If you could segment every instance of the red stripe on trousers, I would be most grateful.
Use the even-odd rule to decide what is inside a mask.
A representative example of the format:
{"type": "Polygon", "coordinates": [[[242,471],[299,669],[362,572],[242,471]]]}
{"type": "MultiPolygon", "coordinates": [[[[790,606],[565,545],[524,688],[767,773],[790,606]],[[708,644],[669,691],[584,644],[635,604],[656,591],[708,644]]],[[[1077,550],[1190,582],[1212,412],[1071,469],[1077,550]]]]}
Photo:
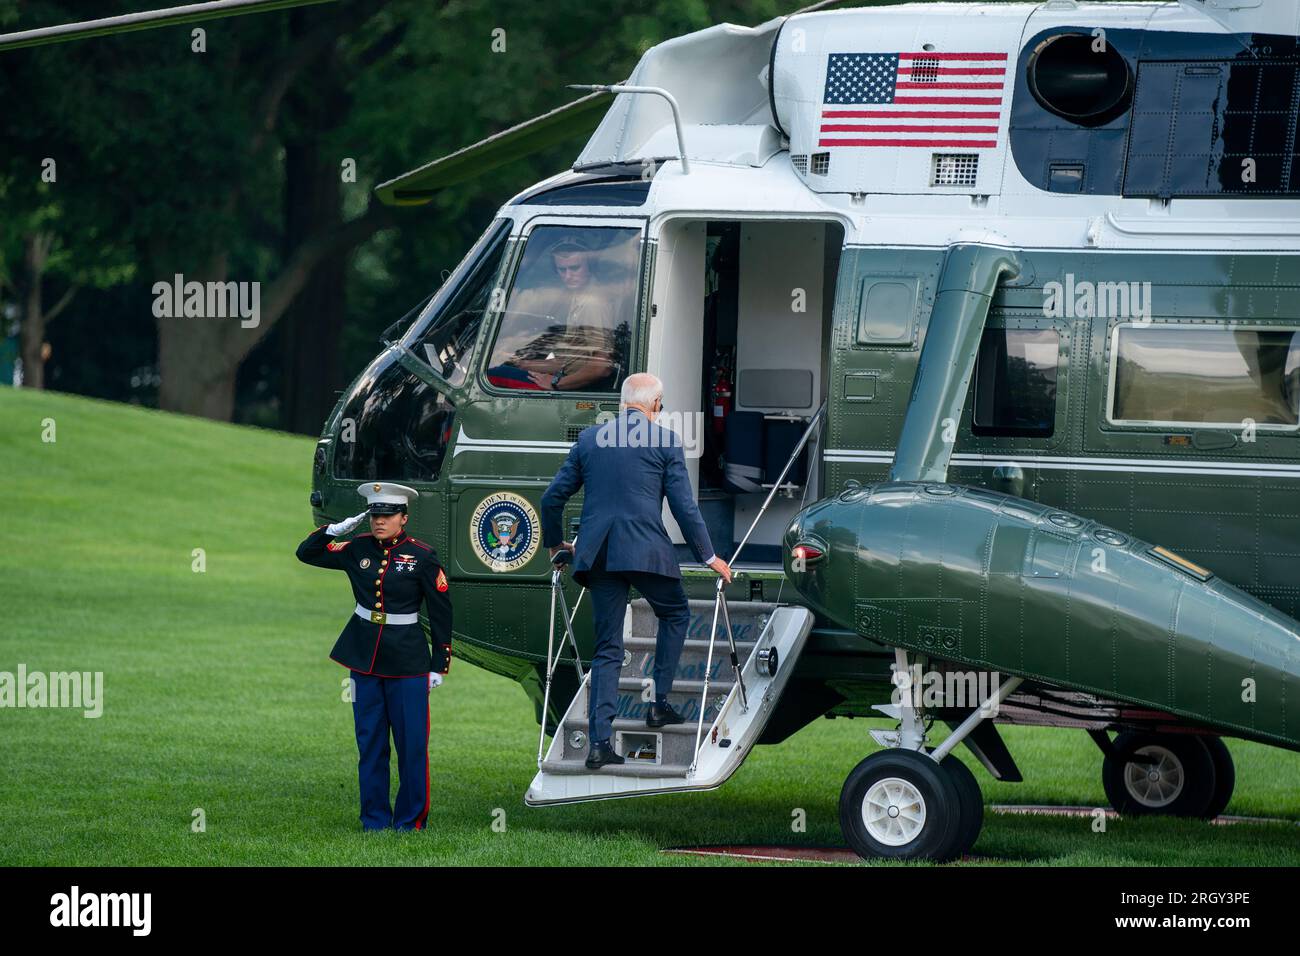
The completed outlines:
{"type": "Polygon", "coordinates": [[[429,737],[431,726],[430,704],[426,693],[426,737],[424,750],[426,759],[426,802],[422,813],[415,825],[416,830],[423,829],[430,809],[431,798],[430,783],[430,772],[428,754],[429,737]]]}

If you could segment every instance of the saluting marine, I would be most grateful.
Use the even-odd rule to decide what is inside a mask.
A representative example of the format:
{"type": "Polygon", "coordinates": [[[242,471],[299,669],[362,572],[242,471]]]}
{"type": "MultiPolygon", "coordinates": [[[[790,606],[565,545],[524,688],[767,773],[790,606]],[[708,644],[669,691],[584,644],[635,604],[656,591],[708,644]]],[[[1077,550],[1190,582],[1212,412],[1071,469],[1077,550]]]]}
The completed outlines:
{"type": "Polygon", "coordinates": [[[362,484],[357,491],[367,499],[369,509],[343,521],[319,527],[298,546],[297,559],[313,566],[341,570],[348,573],[356,601],[355,609],[329,656],[351,671],[355,728],[359,757],[360,819],[365,830],[422,830],[430,808],[428,763],[429,691],[440,685],[450,666],[452,613],[447,576],[433,548],[407,534],[408,500],[418,496],[417,490],[389,482],[362,484]],[[389,804],[389,732],[398,751],[399,787],[395,806],[389,804]],[[353,530],[368,514],[372,531],[341,542],[332,539],[353,530]],[[432,650],[419,624],[418,610],[423,601],[428,609],[432,650]]]}

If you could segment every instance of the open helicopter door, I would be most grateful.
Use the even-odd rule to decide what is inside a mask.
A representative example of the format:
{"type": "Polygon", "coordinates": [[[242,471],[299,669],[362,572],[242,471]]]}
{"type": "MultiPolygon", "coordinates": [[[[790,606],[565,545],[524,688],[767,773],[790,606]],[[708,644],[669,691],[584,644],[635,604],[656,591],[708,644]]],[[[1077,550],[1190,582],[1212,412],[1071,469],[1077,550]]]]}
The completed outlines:
{"type": "MultiPolygon", "coordinates": [[[[726,218],[688,214],[670,217],[651,230],[655,261],[647,331],[645,368],[663,380],[665,413],[684,439],[687,469],[712,542],[719,555],[729,558],[766,499],[793,448],[827,394],[833,304],[844,233],[841,222],[789,216],[726,218]]],[[[787,473],[749,541],[740,570],[767,588],[776,588],[782,579],[780,537],[792,515],[822,494],[821,447],[809,448],[787,473]]],[[[672,517],[665,511],[664,521],[684,567],[698,569],[672,517]]]]}

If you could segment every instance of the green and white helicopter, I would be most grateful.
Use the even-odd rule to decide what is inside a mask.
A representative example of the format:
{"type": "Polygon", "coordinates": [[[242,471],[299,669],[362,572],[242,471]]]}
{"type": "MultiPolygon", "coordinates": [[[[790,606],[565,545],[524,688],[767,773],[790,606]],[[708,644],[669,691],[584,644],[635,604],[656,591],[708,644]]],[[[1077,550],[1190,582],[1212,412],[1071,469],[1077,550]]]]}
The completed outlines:
{"type": "MultiPolygon", "coordinates": [[[[312,505],[317,522],[351,513],[359,479],[397,480],[421,492],[412,530],[439,549],[456,599],[455,655],[520,682],[536,703],[541,736],[528,805],[710,789],[725,783],[756,744],[779,743],[821,716],[893,718],[842,787],[839,816],[847,842],[863,856],[951,860],[976,842],[984,808],[975,777],[951,752],[964,744],[995,779],[1021,779],[998,724],[1081,728],[1099,744],[1105,793],[1120,812],[1213,818],[1229,803],[1234,771],[1224,736],[1300,750],[1300,141],[1300,0],[1199,0],[1120,4],[1053,1],[807,10],[753,27],[722,24],[650,48],[629,77],[377,187],[388,203],[412,206],[507,161],[590,131],[574,166],[513,196],[453,273],[342,395],[315,450],[312,505]],[[644,369],[664,380],[668,423],[681,432],[710,535],[737,575],[728,590],[680,549],[694,620],[672,698],[689,723],[653,731],[643,721],[654,642],[644,601],[629,605],[616,744],[627,763],[587,772],[584,661],[592,650],[589,607],[540,546],[539,499],[579,431],[616,412],[622,378],[644,369]]],[[[577,500],[566,513],[567,533],[579,536],[577,500]]]]}
{"type": "Polygon", "coordinates": [[[998,723],[1079,727],[1099,743],[1105,792],[1120,812],[1215,817],[1229,802],[1234,775],[1224,735],[1300,749],[1300,496],[1300,149],[1294,123],[1300,96],[1300,5],[1293,2],[922,4],[811,11],[748,28],[724,24],[664,42],[646,52],[630,77],[378,187],[384,200],[406,206],[599,120],[573,167],[514,196],[432,301],[351,386],[326,424],[315,458],[316,520],[346,513],[358,478],[400,479],[422,490],[418,532],[434,542],[453,576],[459,656],[519,680],[535,699],[542,731],[530,806],[719,787],[758,743],[778,743],[822,715],[895,718],[844,784],[839,807],[845,838],[862,856],[949,859],[970,849],[982,824],[980,788],[951,750],[964,743],[996,779],[1020,779],[998,723]],[[689,462],[712,538],[738,575],[726,592],[681,549],[695,623],[672,695],[691,721],[654,732],[643,721],[653,622],[643,601],[629,606],[616,745],[628,763],[587,772],[584,659],[590,652],[590,613],[539,546],[538,499],[579,431],[616,411],[619,382],[640,369],[663,379],[669,420],[697,453],[689,462]]]}

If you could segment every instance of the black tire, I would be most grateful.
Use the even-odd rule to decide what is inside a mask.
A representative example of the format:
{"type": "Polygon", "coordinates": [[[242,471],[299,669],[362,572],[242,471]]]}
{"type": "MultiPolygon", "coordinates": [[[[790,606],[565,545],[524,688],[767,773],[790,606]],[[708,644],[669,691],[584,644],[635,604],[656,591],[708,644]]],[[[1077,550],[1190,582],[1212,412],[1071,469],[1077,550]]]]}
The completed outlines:
{"type": "Polygon", "coordinates": [[[1211,804],[1216,788],[1215,766],[1209,750],[1200,737],[1189,734],[1162,734],[1123,732],[1114,740],[1113,747],[1118,759],[1108,756],[1103,760],[1102,777],[1104,790],[1113,808],[1124,816],[1158,815],[1195,818],[1202,817],[1211,804]],[[1154,765],[1133,762],[1127,758],[1145,751],[1160,760],[1154,765]],[[1154,779],[1148,775],[1152,772],[1158,775],[1154,779]]]}
{"type": "Polygon", "coordinates": [[[939,765],[950,775],[957,790],[960,804],[961,824],[956,842],[953,849],[953,858],[958,858],[970,851],[981,832],[984,813],[984,803],[981,789],[972,771],[954,755],[950,754],[939,765]]]}
{"type": "Polygon", "coordinates": [[[1202,815],[1206,820],[1212,820],[1224,812],[1232,796],[1235,785],[1235,765],[1227,746],[1219,736],[1202,735],[1200,739],[1205,745],[1214,764],[1216,781],[1213,795],[1202,815]]]}
{"type": "Polygon", "coordinates": [[[864,858],[946,861],[953,858],[962,822],[961,801],[952,775],[944,770],[929,756],[911,750],[891,749],[872,754],[859,763],[847,777],[840,796],[839,813],[842,831],[851,848],[864,858]],[[890,797],[909,801],[891,805],[881,814],[872,813],[867,806],[868,795],[872,796],[872,807],[882,808],[890,797]],[[868,816],[874,821],[869,827],[868,816]]]}

